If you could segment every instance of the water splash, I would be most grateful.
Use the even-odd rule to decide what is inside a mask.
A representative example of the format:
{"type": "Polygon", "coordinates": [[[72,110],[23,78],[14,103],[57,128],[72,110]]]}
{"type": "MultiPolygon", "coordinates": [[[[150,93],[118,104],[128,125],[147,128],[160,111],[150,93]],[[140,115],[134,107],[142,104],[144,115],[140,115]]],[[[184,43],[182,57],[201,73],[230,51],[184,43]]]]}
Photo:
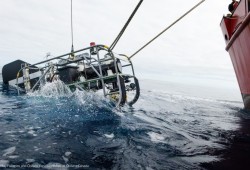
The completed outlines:
{"type": "MultiPolygon", "coordinates": [[[[70,88],[63,83],[63,82],[59,80],[50,83],[46,83],[41,89],[36,91],[32,93],[28,93],[28,95],[23,98],[30,99],[34,99],[35,102],[44,102],[44,103],[48,102],[52,105],[53,103],[57,108],[63,108],[69,111],[69,107],[73,112],[74,108],[78,111],[76,112],[88,111],[92,113],[94,113],[100,109],[106,109],[110,110],[114,107],[114,103],[113,103],[108,99],[103,96],[103,94],[97,92],[80,90],[76,89],[73,93],[70,88]]],[[[34,104],[36,103],[31,102],[34,104]]]]}
{"type": "Polygon", "coordinates": [[[62,81],[58,80],[57,81],[51,82],[47,82],[41,89],[36,91],[32,93],[28,93],[29,96],[35,96],[52,97],[68,97],[72,95],[72,93],[71,91],[62,81]]]}

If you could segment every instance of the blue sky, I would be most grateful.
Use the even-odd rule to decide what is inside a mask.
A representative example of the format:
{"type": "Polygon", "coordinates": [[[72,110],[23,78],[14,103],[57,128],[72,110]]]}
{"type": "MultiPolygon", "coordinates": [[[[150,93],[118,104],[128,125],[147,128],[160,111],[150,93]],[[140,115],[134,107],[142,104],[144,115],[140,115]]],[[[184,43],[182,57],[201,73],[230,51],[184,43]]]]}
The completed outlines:
{"type": "MultiPolygon", "coordinates": [[[[146,78],[181,81],[184,77],[192,83],[201,79],[204,84],[209,84],[209,79],[225,80],[225,85],[230,85],[237,87],[237,83],[235,77],[229,55],[225,50],[225,45],[219,24],[223,15],[228,13],[227,7],[231,0],[206,0],[203,4],[164,34],[143,51],[133,58],[133,61],[139,78],[146,78]]],[[[2,23],[0,29],[0,49],[1,57],[0,67],[14,60],[19,59],[33,63],[45,59],[45,55],[49,52],[54,56],[60,55],[69,52],[71,47],[70,26],[70,0],[54,0],[2,0],[0,7],[0,16],[2,23]]],[[[93,41],[99,44],[103,44],[110,45],[120,30],[139,1],[135,0],[73,0],[74,36],[74,44],[76,50],[87,46],[93,41]]],[[[140,8],[115,49],[115,52],[130,55],[192,7],[200,1],[198,0],[179,0],[175,1],[165,0],[145,0],[142,4],[140,8]]]]}

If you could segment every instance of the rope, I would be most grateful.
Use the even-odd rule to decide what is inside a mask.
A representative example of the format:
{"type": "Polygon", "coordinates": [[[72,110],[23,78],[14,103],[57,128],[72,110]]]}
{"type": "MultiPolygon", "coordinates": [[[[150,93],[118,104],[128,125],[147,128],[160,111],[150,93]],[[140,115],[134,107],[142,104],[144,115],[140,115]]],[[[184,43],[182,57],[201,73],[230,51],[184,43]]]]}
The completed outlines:
{"type": "Polygon", "coordinates": [[[72,41],[71,52],[74,52],[74,48],[73,43],[74,42],[73,35],[73,14],[72,10],[73,12],[72,7],[73,9],[72,4],[72,0],[71,1],[71,39],[72,41]]]}
{"type": "Polygon", "coordinates": [[[120,32],[112,44],[111,43],[110,49],[113,50],[119,40],[125,31],[130,22],[139,8],[143,1],[144,0],[140,0],[140,2],[139,2],[129,18],[120,32]]]}
{"type": "Polygon", "coordinates": [[[134,55],[132,55],[128,58],[131,59],[133,57],[146,47],[156,39],[169,29],[183,18],[196,8],[204,2],[206,0],[203,0],[201,1],[185,13],[170,25],[161,32],[147,43],[133,54],[134,55]]]}

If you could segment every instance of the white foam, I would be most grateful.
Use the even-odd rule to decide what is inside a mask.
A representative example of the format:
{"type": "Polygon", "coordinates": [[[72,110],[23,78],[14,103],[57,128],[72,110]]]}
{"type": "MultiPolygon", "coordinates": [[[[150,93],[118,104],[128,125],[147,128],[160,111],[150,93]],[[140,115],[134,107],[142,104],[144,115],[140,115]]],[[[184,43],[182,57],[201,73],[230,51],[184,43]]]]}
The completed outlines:
{"type": "Polygon", "coordinates": [[[63,156],[62,157],[66,164],[69,160],[69,159],[63,156]]]}
{"type": "Polygon", "coordinates": [[[28,130],[28,133],[34,136],[37,136],[37,133],[36,135],[34,130],[30,130],[29,132],[28,130]]]}
{"type": "Polygon", "coordinates": [[[36,161],[33,159],[27,159],[25,160],[29,163],[32,163],[36,161]]]}
{"type": "Polygon", "coordinates": [[[38,148],[37,146],[34,146],[34,151],[38,151],[42,148],[38,148]]]}
{"type": "Polygon", "coordinates": [[[165,137],[158,133],[152,132],[147,133],[149,136],[152,142],[159,143],[163,142],[165,138],[165,137]]]}
{"type": "Polygon", "coordinates": [[[71,152],[65,152],[65,156],[68,156],[72,154],[71,152]]]}
{"type": "Polygon", "coordinates": [[[0,167],[6,167],[9,163],[9,161],[7,160],[0,160],[0,167]]]}
{"type": "Polygon", "coordinates": [[[15,133],[15,131],[11,131],[13,130],[9,131],[6,131],[5,134],[10,134],[15,133]]]}
{"type": "Polygon", "coordinates": [[[12,156],[8,156],[8,158],[13,159],[20,157],[18,155],[14,155],[12,156]]]}
{"type": "Polygon", "coordinates": [[[15,145],[14,147],[10,147],[10,148],[4,150],[3,152],[4,152],[3,156],[6,156],[10,155],[15,152],[16,149],[15,145]]]}
{"type": "Polygon", "coordinates": [[[114,134],[112,133],[110,134],[104,134],[104,136],[111,139],[114,138],[114,134]]]}
{"type": "Polygon", "coordinates": [[[154,169],[150,167],[146,167],[146,170],[152,170],[154,169]]]}
{"type": "Polygon", "coordinates": [[[185,157],[180,158],[188,162],[195,163],[204,163],[208,162],[207,163],[211,162],[215,162],[220,160],[221,159],[214,156],[204,155],[198,155],[200,156],[185,157]]]}

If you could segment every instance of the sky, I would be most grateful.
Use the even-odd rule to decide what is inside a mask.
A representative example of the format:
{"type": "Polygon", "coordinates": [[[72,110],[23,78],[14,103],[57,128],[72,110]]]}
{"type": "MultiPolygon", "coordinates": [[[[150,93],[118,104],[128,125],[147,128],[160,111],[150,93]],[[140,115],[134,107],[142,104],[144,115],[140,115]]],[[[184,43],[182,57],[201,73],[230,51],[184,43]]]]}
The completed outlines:
{"type": "MultiPolygon", "coordinates": [[[[154,42],[132,59],[136,73],[139,78],[164,80],[169,81],[182,81],[192,84],[208,84],[216,86],[220,85],[224,86],[238,87],[229,55],[225,50],[225,44],[220,27],[222,16],[228,13],[227,7],[231,0],[206,0],[204,3],[179,22],[154,42]]],[[[21,59],[30,63],[34,63],[45,59],[46,54],[50,52],[52,56],[56,56],[70,52],[71,46],[70,17],[70,0],[0,0],[0,17],[1,21],[0,32],[0,50],[1,58],[0,67],[14,60],[21,59]]],[[[90,41],[99,44],[111,45],[137,4],[140,0],[73,0],[74,46],[76,50],[89,46],[90,41]]],[[[114,50],[116,52],[131,55],[147,42],[199,2],[199,0],[178,0],[174,1],[166,0],[144,0],[141,6],[114,50]]]]}

